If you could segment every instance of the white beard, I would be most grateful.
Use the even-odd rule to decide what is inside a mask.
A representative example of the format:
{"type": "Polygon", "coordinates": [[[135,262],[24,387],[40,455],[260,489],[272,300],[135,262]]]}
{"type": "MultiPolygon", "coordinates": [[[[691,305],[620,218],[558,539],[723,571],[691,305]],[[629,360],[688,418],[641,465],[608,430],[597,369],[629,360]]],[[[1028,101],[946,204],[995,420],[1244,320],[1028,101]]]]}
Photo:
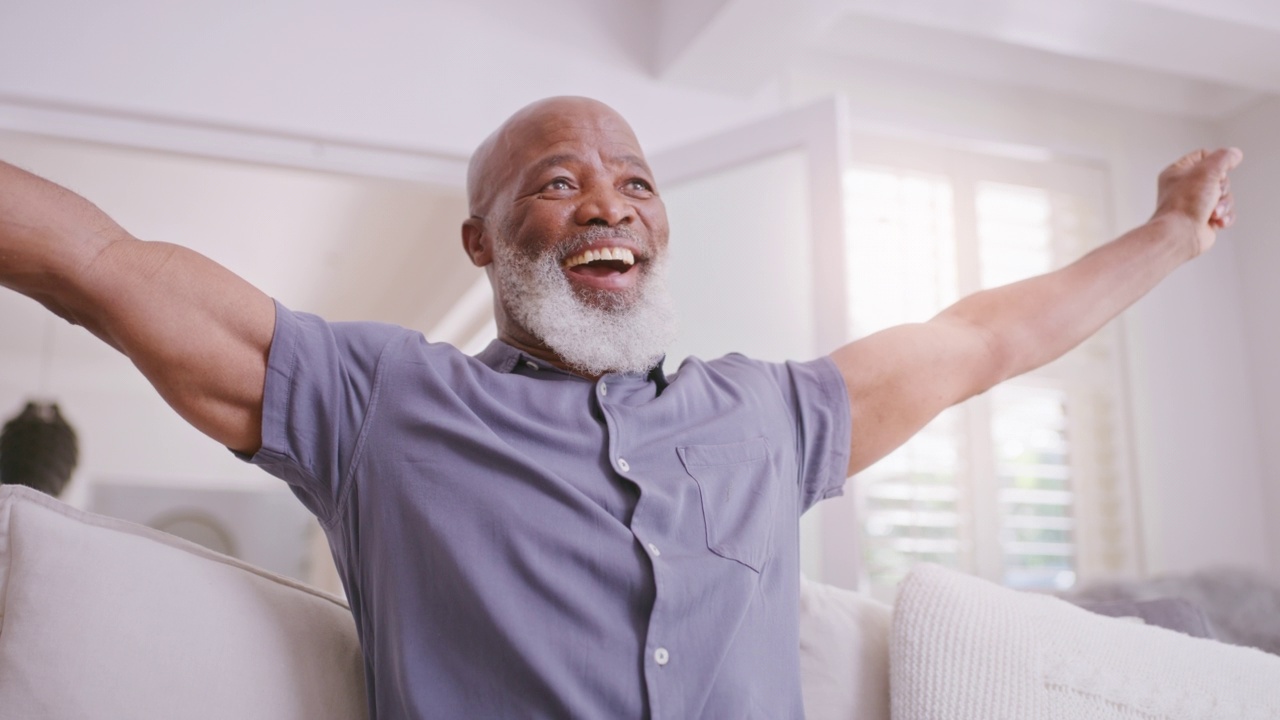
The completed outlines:
{"type": "MultiPolygon", "coordinates": [[[[508,316],[559,356],[562,361],[581,374],[595,376],[608,373],[641,374],[648,372],[658,363],[677,334],[676,312],[666,283],[666,252],[654,254],[646,264],[631,270],[643,273],[635,289],[623,293],[600,291],[581,299],[565,276],[560,264],[561,253],[554,247],[531,257],[503,238],[494,243],[494,280],[508,316]]],[[[569,245],[592,239],[592,235],[615,237],[618,233],[616,228],[594,233],[593,228],[565,243],[569,245]]]]}

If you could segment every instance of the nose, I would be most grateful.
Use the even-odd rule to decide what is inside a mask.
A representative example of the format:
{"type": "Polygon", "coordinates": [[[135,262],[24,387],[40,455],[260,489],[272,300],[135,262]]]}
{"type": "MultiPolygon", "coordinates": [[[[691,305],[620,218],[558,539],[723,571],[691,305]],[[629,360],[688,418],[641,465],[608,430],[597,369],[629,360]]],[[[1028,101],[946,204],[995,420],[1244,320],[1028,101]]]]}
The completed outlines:
{"type": "Polygon", "coordinates": [[[635,210],[629,198],[615,188],[604,184],[596,184],[587,191],[575,212],[575,221],[580,225],[602,225],[611,227],[629,223],[635,218],[635,210]]]}

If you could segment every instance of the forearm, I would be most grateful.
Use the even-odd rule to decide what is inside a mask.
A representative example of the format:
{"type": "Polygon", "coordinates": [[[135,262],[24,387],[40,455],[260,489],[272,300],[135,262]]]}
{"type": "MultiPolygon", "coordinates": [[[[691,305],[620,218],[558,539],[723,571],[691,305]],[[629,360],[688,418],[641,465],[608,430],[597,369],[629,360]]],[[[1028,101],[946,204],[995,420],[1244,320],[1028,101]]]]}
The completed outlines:
{"type": "Polygon", "coordinates": [[[983,380],[986,387],[1041,366],[1071,350],[1148,292],[1175,269],[1198,252],[1194,225],[1183,217],[1161,217],[1140,226],[1055,272],[970,295],[938,315],[938,322],[961,322],[978,328],[987,340],[992,359],[991,376],[983,380]]]}
{"type": "Polygon", "coordinates": [[[86,296],[80,281],[98,255],[113,242],[131,238],[103,212],[83,198],[59,186],[4,162],[0,162],[0,284],[34,298],[56,313],[78,324],[84,324],[93,299],[86,296]]]}
{"type": "Polygon", "coordinates": [[[985,391],[1001,381],[1050,362],[1082,342],[1186,261],[1213,246],[1217,231],[1233,224],[1234,214],[1227,173],[1244,158],[1238,149],[1191,152],[1160,173],[1156,218],[1058,271],[966,297],[927,323],[893,327],[839,348],[831,356],[844,377],[857,432],[851,437],[850,474],[858,471],[892,451],[945,408],[985,391]]]}

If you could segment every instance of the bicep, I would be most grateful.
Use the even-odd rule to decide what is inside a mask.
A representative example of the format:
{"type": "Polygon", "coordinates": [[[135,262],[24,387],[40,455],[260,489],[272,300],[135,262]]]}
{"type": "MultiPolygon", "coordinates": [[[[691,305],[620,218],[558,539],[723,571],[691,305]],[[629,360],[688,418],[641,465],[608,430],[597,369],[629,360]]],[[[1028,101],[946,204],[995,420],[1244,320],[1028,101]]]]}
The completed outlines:
{"type": "Polygon", "coordinates": [[[863,470],[901,445],[945,409],[983,391],[996,382],[1001,371],[999,361],[991,343],[979,328],[943,316],[926,323],[903,325],[882,331],[839,348],[830,355],[845,379],[853,421],[849,475],[863,470]]]}
{"type": "Polygon", "coordinates": [[[208,436],[234,449],[252,453],[260,444],[262,398],[267,357],[275,321],[274,304],[270,298],[233,273],[200,254],[180,246],[127,239],[112,243],[84,268],[80,284],[84,294],[77,308],[70,308],[75,320],[128,356],[166,400],[185,419],[208,436]]]}

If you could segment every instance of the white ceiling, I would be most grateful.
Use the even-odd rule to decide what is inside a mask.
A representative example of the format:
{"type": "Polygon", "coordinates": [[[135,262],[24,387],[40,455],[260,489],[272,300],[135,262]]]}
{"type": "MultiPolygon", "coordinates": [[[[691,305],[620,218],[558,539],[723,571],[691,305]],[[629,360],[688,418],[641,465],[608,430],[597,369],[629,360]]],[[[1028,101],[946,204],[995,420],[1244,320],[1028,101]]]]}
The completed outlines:
{"type": "Polygon", "coordinates": [[[100,115],[108,121],[155,120],[196,128],[247,129],[276,137],[318,139],[363,148],[461,158],[510,111],[539,96],[568,93],[595,95],[621,109],[652,150],[666,148],[775,111],[785,104],[788,71],[809,62],[891,65],[1012,85],[1161,113],[1203,119],[1226,119],[1264,95],[1280,93],[1280,3],[1273,0],[738,0],[550,0],[535,4],[509,0],[264,0],[255,3],[173,2],[168,0],[7,0],[0,4],[0,129],[40,124],[56,134],[87,134],[44,118],[18,124],[13,107],[53,108],[100,115]]]}
{"type": "Polygon", "coordinates": [[[1280,94],[1280,1],[1259,0],[809,0],[788,4],[735,0],[695,2],[679,16],[673,10],[680,0],[669,0],[663,6],[664,20],[679,19],[687,24],[662,22],[655,43],[655,68],[661,76],[721,90],[747,90],[767,82],[784,62],[837,59],[886,61],[932,72],[1038,89],[1131,108],[1204,119],[1227,118],[1269,94],[1280,94]],[[701,24],[696,32],[686,23],[701,24]]]}

